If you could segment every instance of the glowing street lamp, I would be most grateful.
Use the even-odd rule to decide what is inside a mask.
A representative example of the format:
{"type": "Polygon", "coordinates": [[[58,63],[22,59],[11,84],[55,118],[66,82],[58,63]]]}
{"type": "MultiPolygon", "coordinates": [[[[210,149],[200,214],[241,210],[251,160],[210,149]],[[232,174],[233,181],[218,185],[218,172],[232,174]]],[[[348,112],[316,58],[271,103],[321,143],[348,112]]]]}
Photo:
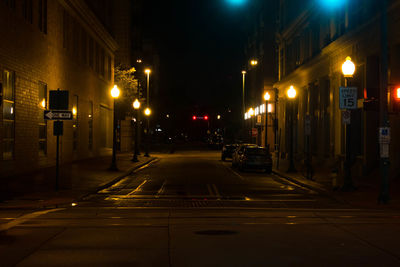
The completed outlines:
{"type": "Polygon", "coordinates": [[[246,113],[245,108],[245,80],[246,72],[244,69],[242,72],[242,111],[244,115],[246,113]]]}
{"type": "Polygon", "coordinates": [[[150,108],[146,108],[144,112],[144,113],[146,116],[150,116],[151,114],[151,109],[150,108]]]}
{"type": "Polygon", "coordinates": [[[139,116],[140,112],[139,111],[141,104],[137,98],[133,103],[133,107],[135,111],[136,115],[135,128],[135,139],[134,150],[134,154],[132,160],[133,162],[137,162],[139,161],[137,155],[138,157],[139,151],[139,140],[138,136],[139,130],[139,116]]]}
{"type": "Polygon", "coordinates": [[[294,99],[296,97],[297,93],[296,89],[292,86],[294,85],[291,85],[287,92],[287,95],[289,99],[294,99]]]}
{"type": "Polygon", "coordinates": [[[268,109],[269,105],[268,103],[271,97],[269,93],[270,92],[266,92],[264,96],[264,99],[266,103],[265,105],[266,109],[265,122],[265,146],[268,150],[269,152],[268,135],[268,114],[269,110],[268,109]]]}
{"type": "Polygon", "coordinates": [[[342,72],[345,78],[352,78],[355,72],[355,64],[352,62],[350,57],[346,57],[346,61],[342,64],[342,72]]]}
{"type": "Polygon", "coordinates": [[[250,63],[253,67],[254,66],[258,65],[258,61],[256,60],[251,60],[250,63]]]}
{"type": "Polygon", "coordinates": [[[116,119],[115,102],[118,97],[119,97],[120,93],[120,91],[116,84],[111,90],[111,95],[113,99],[113,143],[112,156],[112,160],[111,164],[110,169],[111,170],[115,171],[118,170],[116,163],[116,136],[117,126],[116,119]]]}
{"type": "Polygon", "coordinates": [[[250,117],[254,116],[255,112],[253,108],[250,108],[248,112],[248,114],[250,117]]]}

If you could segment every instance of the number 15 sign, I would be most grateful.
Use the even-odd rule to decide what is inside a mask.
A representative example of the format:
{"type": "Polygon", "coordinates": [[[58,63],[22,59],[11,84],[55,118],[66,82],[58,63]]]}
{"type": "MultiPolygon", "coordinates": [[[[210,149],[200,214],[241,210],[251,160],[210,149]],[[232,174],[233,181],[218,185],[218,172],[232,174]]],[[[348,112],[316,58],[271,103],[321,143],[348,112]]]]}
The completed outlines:
{"type": "Polygon", "coordinates": [[[340,97],[340,104],[339,108],[342,109],[357,109],[357,88],[355,87],[340,87],[339,95],[340,97]]]}

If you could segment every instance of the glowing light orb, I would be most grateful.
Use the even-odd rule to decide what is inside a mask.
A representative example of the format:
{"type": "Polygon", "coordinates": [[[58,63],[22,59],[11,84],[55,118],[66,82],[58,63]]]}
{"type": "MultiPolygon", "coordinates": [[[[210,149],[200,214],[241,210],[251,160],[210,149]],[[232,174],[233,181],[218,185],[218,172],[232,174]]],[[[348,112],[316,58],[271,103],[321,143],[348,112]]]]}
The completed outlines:
{"type": "Polygon", "coordinates": [[[323,6],[324,8],[329,9],[334,9],[339,8],[345,5],[348,0],[318,0],[319,4],[323,6]]]}
{"type": "Polygon", "coordinates": [[[226,0],[226,2],[232,5],[242,5],[246,3],[248,1],[246,0],[226,0]]]}

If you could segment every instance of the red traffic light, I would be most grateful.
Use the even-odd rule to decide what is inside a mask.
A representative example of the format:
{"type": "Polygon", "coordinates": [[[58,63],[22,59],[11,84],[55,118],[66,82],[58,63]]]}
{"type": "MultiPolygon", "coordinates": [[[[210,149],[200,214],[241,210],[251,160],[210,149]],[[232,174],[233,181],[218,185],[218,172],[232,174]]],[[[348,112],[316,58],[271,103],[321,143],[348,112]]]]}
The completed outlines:
{"type": "Polygon", "coordinates": [[[198,118],[195,116],[193,116],[192,119],[195,120],[198,118]]]}
{"type": "Polygon", "coordinates": [[[204,116],[204,120],[208,120],[208,116],[204,116]]]}
{"type": "Polygon", "coordinates": [[[395,99],[399,101],[400,99],[400,87],[398,87],[397,89],[396,87],[395,94],[395,99]]]}

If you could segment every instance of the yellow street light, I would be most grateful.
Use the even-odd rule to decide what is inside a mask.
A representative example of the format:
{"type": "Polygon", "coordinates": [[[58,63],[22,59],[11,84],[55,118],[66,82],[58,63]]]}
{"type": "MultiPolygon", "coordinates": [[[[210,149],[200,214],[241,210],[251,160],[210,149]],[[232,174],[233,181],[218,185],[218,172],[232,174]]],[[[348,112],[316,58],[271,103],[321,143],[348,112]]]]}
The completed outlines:
{"type": "Polygon", "coordinates": [[[287,92],[287,95],[289,99],[293,99],[295,98],[297,93],[296,90],[293,85],[291,85],[287,92]]]}
{"type": "Polygon", "coordinates": [[[144,113],[145,113],[146,116],[150,116],[151,114],[151,109],[150,108],[146,108],[144,113]]]}
{"type": "Polygon", "coordinates": [[[245,75],[246,73],[245,69],[244,71],[243,69],[242,74],[245,75]]]}
{"type": "Polygon", "coordinates": [[[116,86],[118,85],[114,85],[114,86],[111,91],[111,96],[114,98],[118,98],[120,94],[120,91],[118,87],[116,86]]]}
{"type": "Polygon", "coordinates": [[[221,116],[219,115],[217,115],[217,119],[220,120],[221,118],[221,116]]]}
{"type": "Polygon", "coordinates": [[[152,73],[151,72],[151,70],[149,69],[145,69],[145,73],[148,74],[152,73]]]}
{"type": "Polygon", "coordinates": [[[133,102],[133,106],[135,110],[138,110],[139,109],[141,104],[140,103],[138,99],[137,99],[133,102]]]}
{"type": "Polygon", "coordinates": [[[269,101],[271,97],[269,93],[267,91],[264,96],[264,100],[267,101],[269,101]]]}
{"type": "Polygon", "coordinates": [[[345,62],[342,65],[342,72],[345,78],[346,77],[353,77],[353,75],[355,72],[355,64],[352,62],[350,57],[347,57],[345,62]]]}
{"type": "Polygon", "coordinates": [[[77,114],[77,109],[78,108],[74,107],[73,106],[72,111],[73,116],[76,116],[77,114]]]}
{"type": "Polygon", "coordinates": [[[250,108],[248,112],[248,114],[250,117],[254,116],[255,112],[253,108],[250,108]]]}

